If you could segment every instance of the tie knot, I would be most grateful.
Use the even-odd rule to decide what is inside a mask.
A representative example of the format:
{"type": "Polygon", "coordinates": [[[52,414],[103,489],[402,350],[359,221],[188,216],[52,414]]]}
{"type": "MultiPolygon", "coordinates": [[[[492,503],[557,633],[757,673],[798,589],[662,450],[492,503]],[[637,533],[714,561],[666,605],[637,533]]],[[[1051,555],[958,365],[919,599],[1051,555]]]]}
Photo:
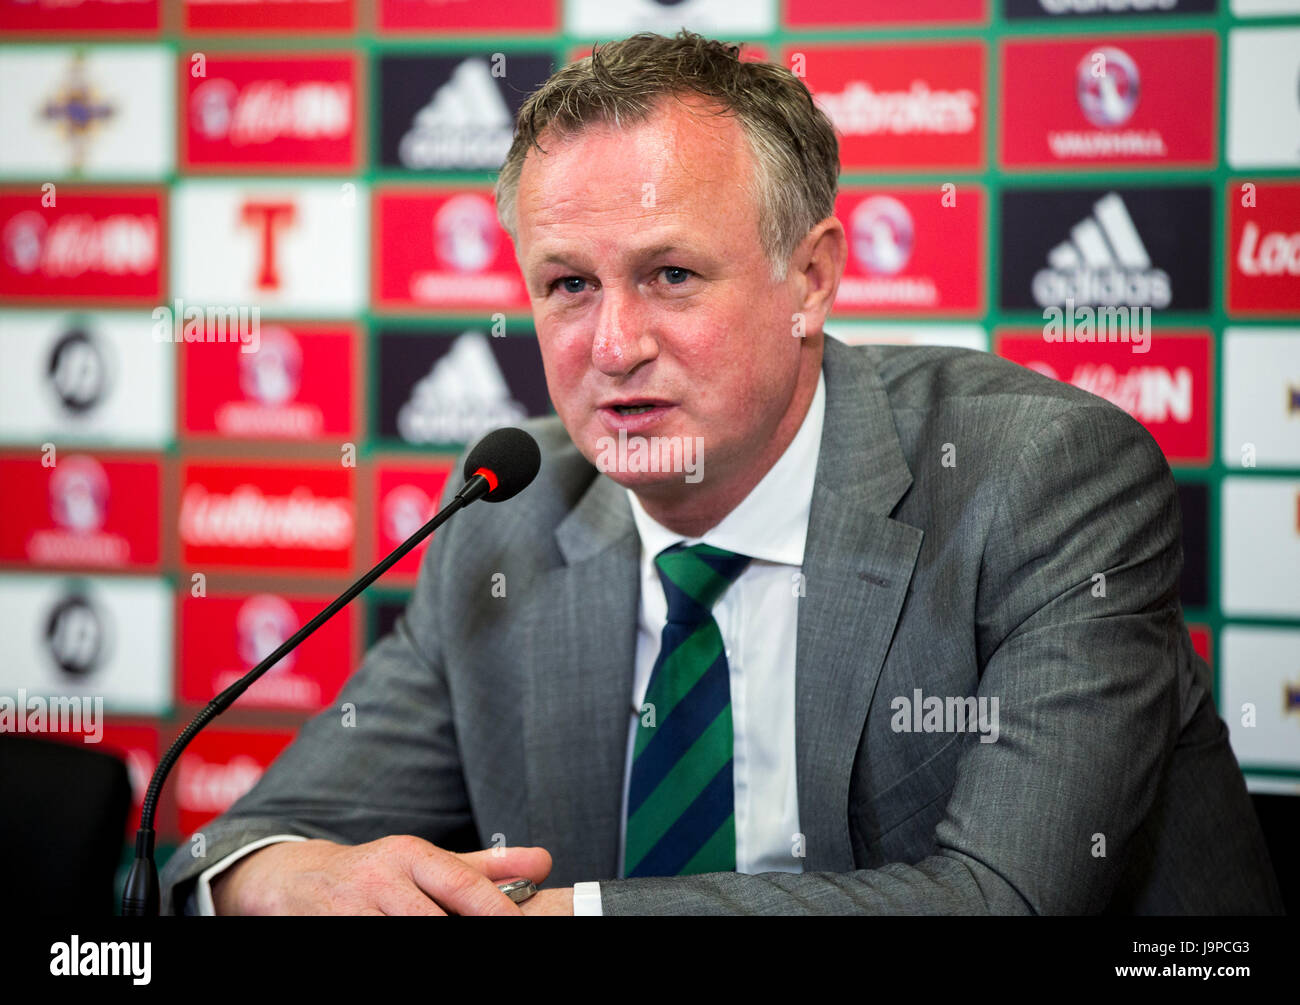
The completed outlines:
{"type": "Polygon", "coordinates": [[[655,565],[664,588],[668,606],[667,620],[671,623],[697,625],[711,618],[711,608],[751,561],[749,557],[704,544],[688,546],[677,543],[655,556],[655,565]]]}

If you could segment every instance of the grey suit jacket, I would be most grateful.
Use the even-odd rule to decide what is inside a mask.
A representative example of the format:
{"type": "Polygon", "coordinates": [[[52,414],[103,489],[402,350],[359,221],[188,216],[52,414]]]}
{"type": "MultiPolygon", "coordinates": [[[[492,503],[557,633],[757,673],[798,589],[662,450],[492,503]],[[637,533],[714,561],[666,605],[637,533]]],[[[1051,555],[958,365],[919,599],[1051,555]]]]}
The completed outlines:
{"type": "Polygon", "coordinates": [[[798,602],[796,701],[797,786],[805,872],[626,879],[616,878],[622,786],[637,633],[639,540],[624,490],[584,460],[554,417],[530,425],[543,450],[542,474],[515,502],[471,507],[435,535],[409,606],[391,634],[373,646],[335,704],[310,720],[252,791],[205,829],[205,857],[182,845],[163,872],[164,910],[185,902],[200,871],[247,842],[284,831],[351,844],[408,832],[455,851],[504,843],[545,846],[555,859],[548,887],[600,879],[604,913],[1232,913],[1281,912],[1280,895],[1242,777],[1211,699],[1209,670],[1191,649],[1176,590],[1182,562],[1177,495],[1167,464],[1149,434],[1125,413],[1102,400],[984,353],[940,348],[851,347],[825,340],[826,411],[805,550],[805,594],[798,602]],[[983,744],[975,732],[894,731],[892,701],[923,696],[999,698],[999,738],[983,744]],[[355,725],[344,725],[344,703],[355,707],[355,725]]]}

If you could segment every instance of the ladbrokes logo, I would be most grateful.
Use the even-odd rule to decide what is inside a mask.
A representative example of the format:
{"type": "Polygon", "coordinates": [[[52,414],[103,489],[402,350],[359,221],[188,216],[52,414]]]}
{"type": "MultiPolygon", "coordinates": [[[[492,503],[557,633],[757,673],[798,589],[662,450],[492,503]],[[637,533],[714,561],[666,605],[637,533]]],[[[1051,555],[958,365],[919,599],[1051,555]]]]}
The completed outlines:
{"type": "Polygon", "coordinates": [[[1122,46],[1109,41],[1011,41],[1004,44],[1001,63],[1003,112],[999,123],[1003,164],[1022,167],[1064,164],[1211,164],[1214,159],[1213,110],[1215,98],[1217,40],[1210,33],[1156,39],[1126,37],[1122,46]],[[1188,108],[1201,110],[1202,114],[1188,115],[1188,108]]]}
{"type": "Polygon", "coordinates": [[[348,569],[355,532],[350,471],[326,464],[314,466],[227,465],[187,465],[178,520],[184,562],[263,567],[267,565],[323,569],[348,569]]]}
{"type": "Polygon", "coordinates": [[[207,730],[197,737],[180,757],[176,767],[177,796],[181,830],[190,833],[221,813],[256,784],[267,767],[292,739],[294,734],[285,731],[259,732],[230,731],[219,727],[207,730]]]}
{"type": "Polygon", "coordinates": [[[181,538],[186,544],[249,547],[336,549],[346,547],[352,540],[353,524],[350,504],[343,500],[317,498],[306,488],[296,488],[286,496],[268,496],[254,485],[241,485],[229,494],[208,492],[202,485],[192,485],[186,491],[181,502],[180,527],[181,538]]]}
{"type": "Polygon", "coordinates": [[[527,0],[495,0],[488,4],[469,2],[446,3],[441,0],[386,0],[378,5],[377,20],[380,31],[447,33],[457,31],[512,33],[530,32],[553,33],[558,32],[558,5],[527,0]]]}
{"type": "Polygon", "coordinates": [[[869,194],[843,192],[837,201],[836,214],[847,226],[851,256],[837,294],[836,307],[839,311],[895,313],[976,313],[981,307],[981,232],[983,217],[983,191],[973,185],[954,192],[947,206],[935,190],[907,189],[869,194]]]}
{"type": "Polygon", "coordinates": [[[1228,308],[1231,313],[1294,313],[1300,310],[1300,182],[1267,182],[1251,183],[1236,181],[1229,183],[1226,198],[1228,209],[1228,308]]]}
{"type": "Polygon", "coordinates": [[[181,777],[178,796],[188,810],[218,814],[252,788],[265,769],[250,757],[237,755],[224,764],[195,763],[181,777]]]}
{"type": "Polygon", "coordinates": [[[805,81],[841,136],[841,159],[844,170],[877,169],[883,166],[980,166],[983,162],[984,50],[982,44],[917,45],[892,43],[888,46],[833,48],[807,47],[791,58],[802,62],[795,68],[805,70],[805,81]]]}
{"type": "Polygon", "coordinates": [[[279,169],[291,165],[345,167],[355,164],[356,119],[356,63],[349,57],[316,58],[280,57],[273,60],[208,55],[205,78],[186,77],[189,89],[184,162],[190,167],[213,166],[267,165],[279,169]]]}
{"type": "Polygon", "coordinates": [[[915,26],[939,23],[946,25],[967,24],[974,25],[986,23],[988,18],[987,0],[927,0],[921,3],[893,4],[866,3],[846,4],[839,0],[788,0],[783,4],[785,25],[801,29],[818,28],[826,29],[874,25],[896,26],[901,25],[915,26]]]}
{"type": "Polygon", "coordinates": [[[1209,255],[1210,191],[1204,187],[1109,190],[1006,190],[1003,194],[1001,303],[1006,308],[1064,307],[1068,301],[1080,306],[1199,310],[1209,308],[1209,255]]]}
{"type": "Polygon", "coordinates": [[[848,83],[842,93],[821,92],[816,99],[843,135],[852,136],[934,134],[939,135],[968,134],[975,128],[980,97],[971,89],[933,90],[925,81],[916,80],[904,91],[875,91],[868,82],[854,80],[848,83]]]}

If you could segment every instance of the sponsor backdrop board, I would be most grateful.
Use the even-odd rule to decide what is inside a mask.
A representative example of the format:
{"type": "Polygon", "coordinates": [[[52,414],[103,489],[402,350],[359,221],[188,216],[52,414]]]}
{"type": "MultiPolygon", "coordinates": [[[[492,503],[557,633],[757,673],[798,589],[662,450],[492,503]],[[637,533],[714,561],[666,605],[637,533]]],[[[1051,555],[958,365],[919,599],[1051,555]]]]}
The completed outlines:
{"type": "MultiPolygon", "coordinates": [[[[551,412],[526,292],[490,194],[520,103],[553,69],[614,37],[684,26],[745,44],[744,57],[777,59],[803,78],[840,132],[844,169],[837,207],[851,245],[831,332],[845,341],[949,345],[997,354],[1111,400],[1145,424],[1173,466],[1183,510],[1183,601],[1249,782],[1257,789],[1300,791],[1300,87],[1300,4],[1289,0],[755,0],[501,0],[492,4],[400,0],[0,0],[0,556],[0,622],[13,653],[0,677],[3,692],[104,698],[103,744],[126,753],[139,799],[150,767],[195,710],[288,635],[434,510],[462,447],[490,428],[551,412]]],[[[395,625],[417,574],[422,548],[237,706],[182,762],[158,824],[170,844],[246,790],[306,717],[331,703],[368,644],[395,625]]]]}

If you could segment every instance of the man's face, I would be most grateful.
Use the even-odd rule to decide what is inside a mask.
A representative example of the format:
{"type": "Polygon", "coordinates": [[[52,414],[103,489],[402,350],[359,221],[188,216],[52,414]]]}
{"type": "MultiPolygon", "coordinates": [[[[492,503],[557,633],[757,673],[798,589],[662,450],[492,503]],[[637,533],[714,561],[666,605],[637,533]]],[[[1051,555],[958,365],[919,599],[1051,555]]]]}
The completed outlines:
{"type": "MultiPolygon", "coordinates": [[[[745,189],[752,172],[751,156],[738,121],[732,116],[700,117],[672,98],[644,125],[618,130],[598,126],[566,141],[542,137],[547,156],[530,149],[519,180],[517,253],[528,287],[552,403],[576,445],[591,462],[623,430],[633,437],[681,437],[702,445],[705,488],[774,462],[773,440],[797,423],[795,387],[816,381],[821,347],[792,334],[801,291],[793,270],[783,283],[775,283],[759,242],[757,209],[745,189]]],[[[691,490],[680,473],[609,471],[619,484],[653,495],[691,490]]]]}

